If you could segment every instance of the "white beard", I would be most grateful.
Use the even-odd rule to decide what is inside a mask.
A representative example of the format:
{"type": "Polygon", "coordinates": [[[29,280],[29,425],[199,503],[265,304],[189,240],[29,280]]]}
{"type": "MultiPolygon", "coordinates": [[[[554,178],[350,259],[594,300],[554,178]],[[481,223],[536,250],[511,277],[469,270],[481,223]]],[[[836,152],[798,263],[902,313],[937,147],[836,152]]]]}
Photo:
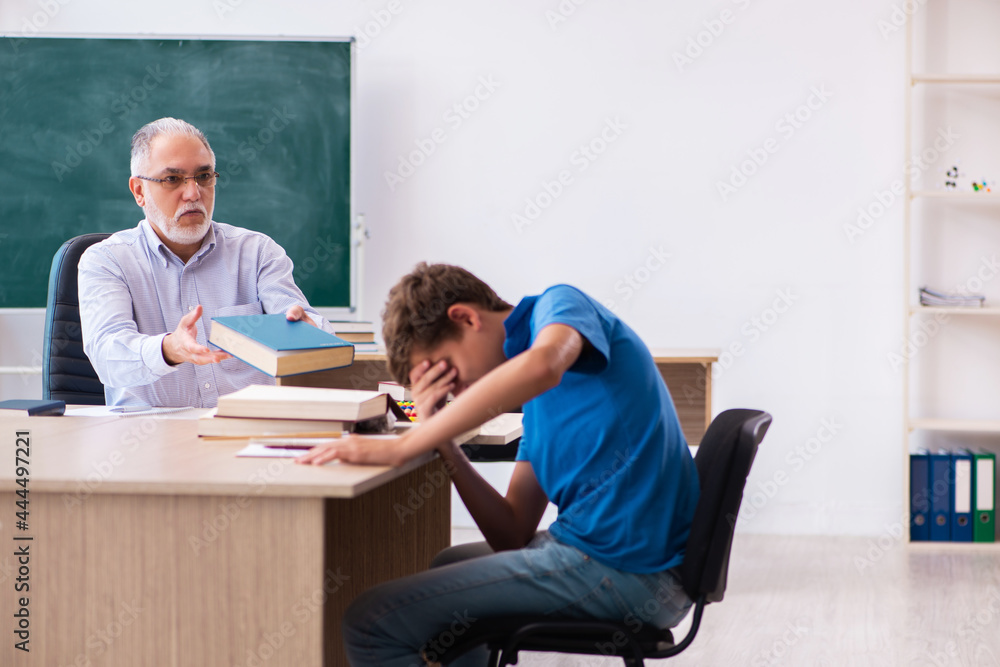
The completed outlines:
{"type": "Polygon", "coordinates": [[[168,219],[165,213],[150,198],[147,204],[143,209],[147,219],[157,227],[168,240],[179,245],[189,245],[200,242],[206,235],[211,223],[211,215],[200,202],[196,202],[178,211],[174,219],[168,219]],[[182,226],[178,220],[181,215],[189,210],[200,210],[204,215],[204,221],[197,225],[186,224],[182,226]]]}

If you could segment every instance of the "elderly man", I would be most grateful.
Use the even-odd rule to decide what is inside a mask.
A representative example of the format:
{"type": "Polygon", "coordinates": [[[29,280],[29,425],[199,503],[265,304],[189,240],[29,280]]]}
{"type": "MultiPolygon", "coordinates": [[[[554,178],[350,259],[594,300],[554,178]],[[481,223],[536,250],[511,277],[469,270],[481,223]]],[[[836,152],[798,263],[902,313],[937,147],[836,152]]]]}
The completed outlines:
{"type": "Polygon", "coordinates": [[[285,312],[290,320],[302,319],[329,332],[330,326],[308,303],[292,278],[292,263],[282,248],[266,235],[212,220],[216,184],[215,155],[202,132],[185,121],[164,117],[141,128],[132,139],[130,191],[146,216],[138,226],[115,234],[84,252],[79,265],[79,296],[84,347],[105,388],[107,405],[215,407],[218,397],[250,384],[273,383],[274,379],[206,344],[213,316],[285,312]]]}

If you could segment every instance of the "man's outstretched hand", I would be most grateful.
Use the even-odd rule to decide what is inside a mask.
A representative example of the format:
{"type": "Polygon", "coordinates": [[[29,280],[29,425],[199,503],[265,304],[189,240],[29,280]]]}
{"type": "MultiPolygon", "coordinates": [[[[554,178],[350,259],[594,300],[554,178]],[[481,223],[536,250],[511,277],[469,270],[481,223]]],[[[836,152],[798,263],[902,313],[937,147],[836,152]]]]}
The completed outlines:
{"type": "Polygon", "coordinates": [[[286,319],[290,321],[304,321],[313,326],[317,327],[316,323],[308,316],[301,305],[293,305],[286,313],[286,319]]]}
{"type": "Polygon", "coordinates": [[[197,322],[201,317],[203,310],[202,306],[198,305],[180,320],[175,330],[163,338],[161,347],[164,360],[171,365],[177,365],[184,362],[189,362],[199,365],[216,363],[232,357],[223,351],[214,351],[208,347],[201,345],[197,340],[197,322]]]}

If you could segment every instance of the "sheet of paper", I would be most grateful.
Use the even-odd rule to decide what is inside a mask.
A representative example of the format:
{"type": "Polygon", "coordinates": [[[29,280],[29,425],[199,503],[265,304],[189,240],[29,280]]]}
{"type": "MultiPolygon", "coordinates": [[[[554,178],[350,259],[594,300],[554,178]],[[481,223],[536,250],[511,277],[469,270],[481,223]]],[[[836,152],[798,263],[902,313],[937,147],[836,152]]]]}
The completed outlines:
{"type": "Polygon", "coordinates": [[[283,437],[274,437],[258,438],[256,437],[249,440],[249,445],[258,445],[275,448],[298,449],[303,451],[319,445],[335,442],[338,438],[283,437]]]}
{"type": "MultiPolygon", "coordinates": [[[[276,447],[269,447],[265,445],[257,444],[251,444],[236,453],[235,456],[240,457],[279,458],[295,458],[304,454],[308,450],[276,447]]],[[[339,461],[334,461],[325,465],[339,464],[339,461]]]]}

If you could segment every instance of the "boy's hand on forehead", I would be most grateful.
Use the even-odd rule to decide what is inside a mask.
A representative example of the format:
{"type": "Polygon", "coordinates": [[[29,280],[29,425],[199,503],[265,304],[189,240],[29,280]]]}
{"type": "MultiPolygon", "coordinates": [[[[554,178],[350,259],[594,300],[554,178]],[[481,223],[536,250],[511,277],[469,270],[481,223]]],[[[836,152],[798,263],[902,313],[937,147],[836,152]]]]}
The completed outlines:
{"type": "Polygon", "coordinates": [[[454,390],[458,371],[444,360],[432,364],[430,360],[424,360],[411,369],[409,376],[411,384],[411,391],[418,415],[422,419],[427,419],[445,405],[448,394],[454,390]]]}

